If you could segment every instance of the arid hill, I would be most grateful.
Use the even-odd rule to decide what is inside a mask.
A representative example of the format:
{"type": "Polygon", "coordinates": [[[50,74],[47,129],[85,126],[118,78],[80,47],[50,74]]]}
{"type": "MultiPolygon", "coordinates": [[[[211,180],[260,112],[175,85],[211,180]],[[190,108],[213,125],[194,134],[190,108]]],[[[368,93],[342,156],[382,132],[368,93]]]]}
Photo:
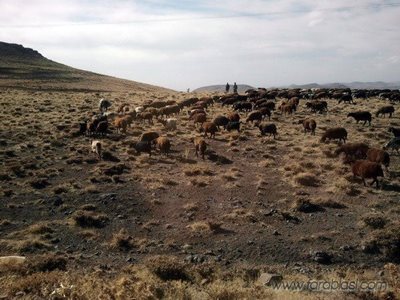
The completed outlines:
{"type": "Polygon", "coordinates": [[[0,87],[47,90],[84,91],[111,91],[132,90],[146,92],[168,91],[167,89],[133,81],[116,78],[74,68],[49,60],[33,49],[27,48],[21,45],[0,42],[0,87]]]}

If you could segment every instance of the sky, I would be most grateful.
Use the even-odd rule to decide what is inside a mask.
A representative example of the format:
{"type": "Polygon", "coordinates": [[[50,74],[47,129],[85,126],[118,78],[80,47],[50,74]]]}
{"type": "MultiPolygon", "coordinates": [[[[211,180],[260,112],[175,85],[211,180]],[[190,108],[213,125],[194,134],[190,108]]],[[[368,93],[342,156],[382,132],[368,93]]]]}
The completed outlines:
{"type": "Polygon", "coordinates": [[[49,59],[77,68],[179,90],[194,89],[201,86],[230,83],[247,84],[257,87],[267,87],[294,84],[363,81],[400,81],[400,0],[232,0],[228,1],[210,0],[62,0],[0,0],[0,41],[20,44],[38,51],[49,59]]]}

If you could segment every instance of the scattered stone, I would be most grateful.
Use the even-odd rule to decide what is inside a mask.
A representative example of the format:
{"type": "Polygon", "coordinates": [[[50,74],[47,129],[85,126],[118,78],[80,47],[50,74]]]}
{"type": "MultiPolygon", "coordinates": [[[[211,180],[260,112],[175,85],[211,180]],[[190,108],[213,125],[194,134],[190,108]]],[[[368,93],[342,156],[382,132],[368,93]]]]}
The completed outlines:
{"type": "Polygon", "coordinates": [[[269,273],[261,273],[260,277],[258,279],[258,283],[264,286],[268,286],[275,285],[279,283],[283,280],[283,276],[279,274],[269,273]]]}

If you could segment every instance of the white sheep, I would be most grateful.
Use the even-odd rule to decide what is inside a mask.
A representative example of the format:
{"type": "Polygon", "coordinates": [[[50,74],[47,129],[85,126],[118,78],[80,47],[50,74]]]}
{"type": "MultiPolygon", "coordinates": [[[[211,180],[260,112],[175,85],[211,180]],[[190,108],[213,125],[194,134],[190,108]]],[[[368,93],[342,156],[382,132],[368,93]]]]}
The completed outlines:
{"type": "Polygon", "coordinates": [[[91,144],[92,152],[97,154],[100,161],[101,159],[102,149],[102,145],[100,141],[99,140],[95,140],[91,142],[91,144]]]}
{"type": "Polygon", "coordinates": [[[167,118],[166,120],[160,119],[158,119],[158,122],[163,124],[166,129],[169,130],[176,130],[177,128],[177,119],[175,118],[167,118]]]}
{"type": "Polygon", "coordinates": [[[142,106],[137,106],[139,107],[135,107],[135,109],[134,109],[137,114],[138,114],[144,111],[144,107],[142,106]]]}

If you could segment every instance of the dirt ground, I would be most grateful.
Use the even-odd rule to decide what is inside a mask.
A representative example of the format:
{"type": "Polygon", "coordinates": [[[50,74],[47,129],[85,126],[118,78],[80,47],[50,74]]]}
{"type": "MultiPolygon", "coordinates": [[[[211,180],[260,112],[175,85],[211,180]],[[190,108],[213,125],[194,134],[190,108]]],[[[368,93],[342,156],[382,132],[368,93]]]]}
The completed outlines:
{"type": "MultiPolygon", "coordinates": [[[[124,135],[114,131],[101,139],[104,151],[108,153],[108,160],[98,161],[90,146],[90,138],[73,134],[78,130],[78,123],[96,110],[100,97],[112,100],[111,111],[115,111],[120,103],[128,103],[132,108],[150,100],[179,100],[202,95],[163,91],[158,92],[35,91],[2,87],[0,91],[0,256],[21,255],[33,260],[48,255],[65,259],[69,278],[57,275],[57,270],[51,270],[43,279],[30,284],[38,289],[22,288],[30,273],[0,268],[0,297],[45,297],[60,287],[59,277],[74,284],[101,269],[101,275],[94,275],[115,280],[114,285],[119,287],[119,290],[97,289],[94,283],[76,297],[88,298],[99,290],[106,300],[108,296],[123,299],[126,291],[118,270],[132,280],[132,269],[142,265],[148,266],[148,260],[160,255],[172,258],[190,268],[207,265],[232,274],[229,278],[222,274],[217,279],[205,276],[197,288],[197,297],[190,286],[168,287],[169,292],[159,294],[150,289],[150,293],[138,298],[152,299],[166,297],[186,299],[210,297],[215,299],[302,297],[336,298],[336,294],[281,294],[264,287],[260,294],[254,292],[252,284],[244,280],[250,269],[258,272],[276,272],[283,275],[284,280],[300,277],[302,279],[361,278],[390,282],[390,291],[385,293],[340,294],[344,297],[395,297],[398,292],[400,158],[396,153],[390,153],[391,163],[380,188],[364,187],[360,179],[352,179],[351,167],[332,154],[338,146],[337,142],[321,143],[319,139],[326,128],[342,126],[348,130],[348,142],[365,142],[380,149],[393,135],[387,131],[388,126],[400,127],[399,103],[392,118],[374,117],[371,126],[356,124],[354,120],[346,117],[350,111],[368,110],[372,112],[389,102],[377,98],[360,100],[355,105],[328,100],[328,114],[311,114],[301,100],[298,111],[289,117],[273,112],[270,122],[275,123],[278,129],[277,138],[263,136],[251,123],[243,124],[241,132],[228,132],[221,128],[215,139],[207,139],[209,145],[205,160],[196,157],[191,138],[201,135],[188,117],[187,108],[179,114],[177,131],[168,131],[156,119],[153,125],[136,120],[124,135]],[[147,153],[139,155],[129,146],[143,131],[154,130],[172,141],[172,153],[168,156],[156,152],[150,158],[147,153]],[[315,136],[303,133],[299,120],[311,115],[318,122],[315,136]],[[199,290],[213,290],[215,292],[202,295],[199,290]],[[243,280],[235,286],[235,278],[243,280]]],[[[232,109],[217,103],[208,108],[208,119],[227,114],[232,109]]],[[[153,275],[137,275],[143,271],[134,271],[139,283],[144,277],[153,276],[155,287],[166,283],[153,275]]],[[[242,122],[247,114],[241,112],[242,122]]]]}

